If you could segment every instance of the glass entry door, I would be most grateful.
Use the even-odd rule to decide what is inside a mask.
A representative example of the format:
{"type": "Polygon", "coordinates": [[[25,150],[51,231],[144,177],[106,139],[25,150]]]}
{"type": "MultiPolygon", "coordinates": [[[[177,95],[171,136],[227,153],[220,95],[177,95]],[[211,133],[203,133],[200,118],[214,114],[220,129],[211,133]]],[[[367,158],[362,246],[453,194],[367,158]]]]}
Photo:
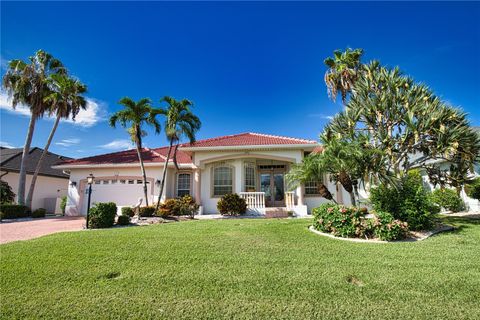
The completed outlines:
{"type": "Polygon", "coordinates": [[[260,191],[265,193],[265,205],[268,207],[281,207],[285,206],[284,195],[285,197],[284,188],[284,172],[260,172],[260,191]]]}

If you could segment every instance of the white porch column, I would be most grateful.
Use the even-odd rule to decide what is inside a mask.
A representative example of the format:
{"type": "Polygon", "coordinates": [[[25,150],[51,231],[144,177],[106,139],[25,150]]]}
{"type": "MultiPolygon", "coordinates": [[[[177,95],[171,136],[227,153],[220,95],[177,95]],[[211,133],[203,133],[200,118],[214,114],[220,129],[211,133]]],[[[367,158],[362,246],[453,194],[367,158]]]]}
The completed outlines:
{"type": "Polygon", "coordinates": [[[305,192],[304,188],[304,184],[300,184],[297,188],[298,200],[297,206],[303,206],[304,204],[304,194],[305,192]]]}
{"type": "Polygon", "coordinates": [[[235,159],[234,165],[235,171],[233,184],[235,185],[235,189],[234,192],[236,193],[243,192],[243,178],[242,174],[243,170],[242,165],[243,167],[243,162],[241,159],[237,159],[236,161],[235,159]]]}
{"type": "Polygon", "coordinates": [[[200,178],[201,174],[200,173],[200,169],[195,169],[194,174],[194,189],[195,199],[196,203],[200,205],[201,203],[201,185],[200,178]]]}

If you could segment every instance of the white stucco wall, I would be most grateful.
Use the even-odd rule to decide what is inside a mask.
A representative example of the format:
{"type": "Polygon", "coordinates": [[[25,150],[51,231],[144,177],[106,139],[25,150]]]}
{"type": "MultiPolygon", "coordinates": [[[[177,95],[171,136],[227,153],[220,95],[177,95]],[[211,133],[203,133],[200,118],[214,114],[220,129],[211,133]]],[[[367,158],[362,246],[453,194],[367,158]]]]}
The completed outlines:
{"type": "MultiPolygon", "coordinates": [[[[142,179],[140,167],[112,167],[108,168],[93,168],[70,169],[70,180],[67,203],[66,214],[71,215],[86,215],[86,200],[87,196],[86,191],[86,183],[84,186],[84,190],[80,191],[82,184],[80,182],[92,173],[96,180],[100,180],[104,177],[118,177],[119,181],[123,177],[133,177],[136,179],[142,179]],[[81,192],[83,192],[83,201],[80,200],[81,196],[81,192]]],[[[104,200],[115,202],[119,207],[124,206],[131,206],[136,204],[139,198],[143,198],[143,184],[124,185],[117,184],[113,185],[106,185],[108,192],[103,188],[97,188],[97,195],[104,200]],[[135,192],[132,196],[132,191],[135,192]]],[[[154,182],[162,179],[163,167],[159,166],[151,167],[146,167],[146,172],[147,180],[151,179],[152,183],[148,185],[149,199],[149,205],[158,199],[159,188],[154,182]]],[[[165,188],[162,199],[174,197],[175,193],[174,190],[175,186],[176,172],[175,168],[168,168],[167,173],[165,188]]],[[[92,203],[95,202],[95,192],[96,186],[94,183],[92,195],[92,203]]]]}
{"type": "MultiPolygon", "coordinates": [[[[51,177],[45,176],[38,176],[36,183],[33,197],[32,202],[32,210],[40,208],[45,208],[45,199],[52,198],[60,198],[67,195],[68,183],[68,179],[51,177]]],[[[14,172],[10,172],[3,176],[2,180],[7,182],[11,187],[13,192],[17,194],[18,190],[18,186],[19,174],[14,172]]],[[[28,192],[33,175],[27,174],[26,181],[26,186],[25,197],[28,193],[28,192]]],[[[4,174],[3,170],[1,173],[4,174]]]]}

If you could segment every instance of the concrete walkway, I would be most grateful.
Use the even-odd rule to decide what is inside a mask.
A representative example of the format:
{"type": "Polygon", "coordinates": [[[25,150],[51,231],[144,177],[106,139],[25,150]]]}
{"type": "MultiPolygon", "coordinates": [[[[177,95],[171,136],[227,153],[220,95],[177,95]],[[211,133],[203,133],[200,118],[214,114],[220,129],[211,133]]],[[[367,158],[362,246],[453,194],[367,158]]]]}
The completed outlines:
{"type": "Polygon", "coordinates": [[[75,231],[82,230],[85,225],[85,217],[48,217],[50,218],[33,219],[18,221],[4,222],[0,223],[0,244],[21,240],[26,240],[35,238],[54,233],[68,231],[75,231]]]}

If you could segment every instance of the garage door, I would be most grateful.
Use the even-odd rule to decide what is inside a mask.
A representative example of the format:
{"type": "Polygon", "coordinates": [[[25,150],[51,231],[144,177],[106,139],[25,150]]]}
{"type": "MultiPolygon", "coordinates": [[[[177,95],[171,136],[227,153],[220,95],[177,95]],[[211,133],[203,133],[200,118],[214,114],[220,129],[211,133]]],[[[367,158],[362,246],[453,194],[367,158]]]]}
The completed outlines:
{"type": "MultiPolygon", "coordinates": [[[[117,204],[117,206],[131,206],[137,204],[140,198],[144,199],[143,190],[143,181],[140,179],[125,179],[119,178],[116,180],[101,180],[103,179],[96,180],[92,186],[91,205],[92,207],[95,203],[102,202],[113,202],[117,204]]],[[[87,186],[84,197],[83,214],[86,214],[88,198],[88,186],[87,186]]],[[[147,185],[149,197],[149,201],[151,201],[151,183],[147,180],[147,185]]],[[[141,203],[145,205],[145,200],[141,203]]]]}

